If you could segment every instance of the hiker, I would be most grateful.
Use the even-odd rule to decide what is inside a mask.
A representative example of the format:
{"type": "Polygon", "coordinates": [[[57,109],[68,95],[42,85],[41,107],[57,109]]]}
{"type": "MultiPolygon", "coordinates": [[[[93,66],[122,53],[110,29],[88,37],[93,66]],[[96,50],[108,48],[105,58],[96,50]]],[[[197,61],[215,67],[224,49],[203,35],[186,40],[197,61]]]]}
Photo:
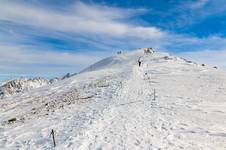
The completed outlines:
{"type": "Polygon", "coordinates": [[[141,58],[142,57],[139,57],[138,62],[138,66],[140,67],[142,63],[141,58]]]}
{"type": "Polygon", "coordinates": [[[141,61],[139,59],[138,62],[139,68],[141,65],[141,61]]]}

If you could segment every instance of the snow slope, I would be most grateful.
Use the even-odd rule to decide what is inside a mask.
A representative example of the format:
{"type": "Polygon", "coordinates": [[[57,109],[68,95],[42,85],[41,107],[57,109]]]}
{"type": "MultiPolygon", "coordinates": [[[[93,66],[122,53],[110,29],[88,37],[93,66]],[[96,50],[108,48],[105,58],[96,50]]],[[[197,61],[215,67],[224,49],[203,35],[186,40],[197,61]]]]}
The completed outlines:
{"type": "Polygon", "coordinates": [[[41,88],[33,90],[27,93],[22,93],[0,102],[0,149],[53,149],[53,143],[50,134],[52,128],[55,132],[56,144],[56,149],[79,149],[83,150],[104,149],[213,149],[226,149],[226,72],[197,64],[186,60],[161,53],[155,53],[152,55],[144,55],[142,50],[137,51],[108,58],[93,65],[75,76],[41,88]],[[136,61],[142,56],[143,63],[141,67],[138,66],[136,61]]]}

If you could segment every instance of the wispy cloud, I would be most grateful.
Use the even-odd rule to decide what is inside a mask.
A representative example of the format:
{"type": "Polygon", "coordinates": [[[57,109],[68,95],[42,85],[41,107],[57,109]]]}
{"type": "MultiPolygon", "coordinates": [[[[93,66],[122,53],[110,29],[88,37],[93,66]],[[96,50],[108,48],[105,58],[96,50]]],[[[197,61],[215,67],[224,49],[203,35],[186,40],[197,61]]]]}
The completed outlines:
{"type": "MultiPolygon", "coordinates": [[[[161,10],[159,13],[159,17],[164,16],[161,20],[163,21],[158,24],[163,27],[167,29],[182,30],[188,29],[190,27],[199,23],[203,23],[204,25],[205,20],[211,17],[213,17],[225,15],[226,11],[226,1],[224,0],[194,0],[188,1],[179,1],[179,3],[171,7],[163,12],[161,10]]],[[[220,20],[216,20],[214,21],[218,21],[220,20]]]]}
{"type": "Polygon", "coordinates": [[[211,0],[198,0],[196,1],[192,3],[191,3],[189,7],[192,9],[198,9],[203,7],[211,0]]]}
{"type": "Polygon", "coordinates": [[[38,74],[42,75],[47,74],[57,75],[61,75],[67,72],[77,72],[85,66],[87,66],[91,63],[93,63],[97,61],[106,56],[110,55],[110,53],[104,52],[88,52],[90,53],[84,52],[80,53],[70,52],[72,53],[67,52],[45,51],[32,49],[32,47],[24,46],[19,46],[1,45],[0,48],[1,59],[0,60],[0,66],[1,74],[19,74],[17,73],[24,74],[38,74]]]}
{"type": "Polygon", "coordinates": [[[69,8],[65,12],[53,10],[48,10],[41,8],[34,7],[34,6],[17,3],[4,2],[0,2],[0,19],[20,24],[28,25],[54,30],[66,32],[82,33],[87,34],[94,34],[112,36],[124,36],[146,38],[157,38],[163,36],[164,32],[154,27],[146,27],[128,24],[119,20],[131,17],[130,16],[140,12],[142,10],[126,10],[114,8],[110,8],[106,6],[100,8],[99,6],[89,6],[84,4],[80,2],[75,3],[73,7],[69,8]]]}

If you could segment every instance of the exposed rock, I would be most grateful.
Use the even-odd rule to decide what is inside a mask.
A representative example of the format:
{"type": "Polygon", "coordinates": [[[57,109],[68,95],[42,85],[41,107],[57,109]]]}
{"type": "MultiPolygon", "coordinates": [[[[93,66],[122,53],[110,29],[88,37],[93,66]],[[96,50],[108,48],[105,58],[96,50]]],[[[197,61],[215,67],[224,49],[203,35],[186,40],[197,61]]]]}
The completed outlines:
{"type": "Polygon", "coordinates": [[[63,76],[61,80],[63,80],[71,77],[76,75],[77,73],[72,74],[68,73],[64,76],[63,76]]]}
{"type": "Polygon", "coordinates": [[[57,82],[61,80],[60,78],[56,77],[54,78],[49,80],[50,83],[52,84],[57,82]]]}
{"type": "Polygon", "coordinates": [[[18,119],[14,118],[12,118],[8,120],[8,123],[12,123],[16,121],[18,119]]]}
{"type": "Polygon", "coordinates": [[[66,75],[62,77],[62,81],[63,80],[67,78],[71,77],[71,75],[72,74],[68,73],[66,75]]]}

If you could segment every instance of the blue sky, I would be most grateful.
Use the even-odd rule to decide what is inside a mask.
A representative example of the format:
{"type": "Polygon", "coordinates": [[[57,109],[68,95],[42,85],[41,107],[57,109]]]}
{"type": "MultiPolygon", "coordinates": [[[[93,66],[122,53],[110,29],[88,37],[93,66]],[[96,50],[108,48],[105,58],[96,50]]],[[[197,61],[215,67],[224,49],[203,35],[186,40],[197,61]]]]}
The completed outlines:
{"type": "Polygon", "coordinates": [[[20,76],[43,76],[47,77],[60,76],[68,72],[77,72],[83,68],[105,57],[113,55],[119,50],[130,50],[143,47],[153,47],[160,51],[166,51],[175,55],[182,56],[200,62],[218,66],[226,69],[226,0],[220,0],[138,0],[86,0],[82,1],[74,0],[14,0],[10,1],[6,0],[0,0],[0,80],[20,76]]]}

